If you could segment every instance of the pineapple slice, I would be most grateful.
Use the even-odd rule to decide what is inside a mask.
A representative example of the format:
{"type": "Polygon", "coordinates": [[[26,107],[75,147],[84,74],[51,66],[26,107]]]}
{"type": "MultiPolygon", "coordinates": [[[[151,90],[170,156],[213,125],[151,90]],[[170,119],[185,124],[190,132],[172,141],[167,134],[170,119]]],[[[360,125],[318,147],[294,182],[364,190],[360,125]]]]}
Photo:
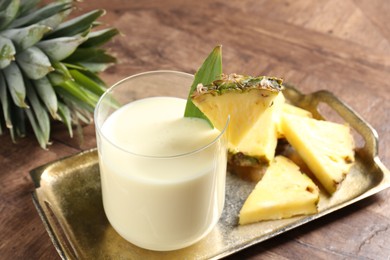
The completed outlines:
{"type": "Polygon", "coordinates": [[[281,125],[282,131],[288,141],[298,153],[319,181],[330,194],[334,193],[347,174],[354,160],[354,140],[351,134],[348,126],[327,121],[316,120],[316,119],[284,113],[281,120],[281,125]]]}
{"type": "Polygon", "coordinates": [[[254,157],[260,161],[267,163],[273,160],[275,154],[275,150],[277,145],[278,133],[277,125],[282,111],[285,99],[281,91],[274,100],[273,103],[269,109],[265,110],[254,125],[248,132],[237,147],[231,144],[229,146],[229,151],[234,154],[240,152],[248,156],[254,157]]]}
{"type": "Polygon", "coordinates": [[[194,104],[204,113],[217,129],[222,130],[225,126],[227,118],[230,117],[228,136],[229,141],[232,145],[237,146],[249,131],[256,123],[264,112],[272,106],[272,102],[276,97],[282,88],[282,80],[265,76],[255,77],[245,76],[234,74],[222,75],[220,80],[216,80],[211,84],[206,86],[199,84],[196,91],[192,94],[191,98],[194,104]]]}
{"type": "Polygon", "coordinates": [[[290,160],[282,156],[276,156],[270,165],[261,181],[255,187],[245,202],[240,212],[239,221],[240,225],[252,223],[264,220],[269,220],[287,218],[294,216],[313,214],[317,213],[317,206],[319,199],[319,189],[310,178],[300,172],[299,167],[290,160]]]}

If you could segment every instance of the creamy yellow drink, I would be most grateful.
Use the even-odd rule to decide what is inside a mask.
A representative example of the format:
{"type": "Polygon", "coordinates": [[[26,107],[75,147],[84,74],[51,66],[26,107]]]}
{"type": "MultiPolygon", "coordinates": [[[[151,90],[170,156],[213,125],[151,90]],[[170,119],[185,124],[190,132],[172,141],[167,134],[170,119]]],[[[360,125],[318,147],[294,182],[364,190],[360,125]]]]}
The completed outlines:
{"type": "Polygon", "coordinates": [[[98,135],[99,156],[104,208],[110,223],[121,236],[135,245],[152,250],[172,250],[191,245],[205,236],[217,223],[223,208],[225,192],[226,156],[226,144],[224,138],[220,138],[221,132],[211,127],[205,120],[194,118],[183,118],[186,100],[172,97],[154,97],[135,101],[118,109],[105,120],[98,135]]]}

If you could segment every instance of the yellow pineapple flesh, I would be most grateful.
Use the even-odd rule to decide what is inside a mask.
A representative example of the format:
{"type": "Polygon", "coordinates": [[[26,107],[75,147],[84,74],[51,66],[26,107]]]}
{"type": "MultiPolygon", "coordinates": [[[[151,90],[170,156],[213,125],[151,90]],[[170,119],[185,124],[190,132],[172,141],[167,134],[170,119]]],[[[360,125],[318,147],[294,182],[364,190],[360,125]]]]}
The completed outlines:
{"type": "Polygon", "coordinates": [[[300,172],[299,167],[290,160],[282,156],[276,156],[266,171],[264,176],[257,184],[246,200],[240,212],[239,219],[239,224],[242,225],[267,220],[272,220],[292,217],[292,216],[313,214],[317,213],[317,206],[319,199],[319,189],[310,178],[300,172]]]}
{"type": "Polygon", "coordinates": [[[228,117],[230,116],[230,120],[228,134],[228,140],[234,146],[238,146],[242,140],[256,123],[264,112],[268,110],[271,106],[273,101],[282,88],[280,79],[262,76],[256,77],[245,76],[234,74],[222,75],[220,79],[215,81],[209,85],[199,85],[196,91],[192,94],[191,98],[193,102],[207,117],[217,129],[222,130],[225,126],[228,117]]]}
{"type": "Polygon", "coordinates": [[[277,125],[278,134],[278,138],[284,138],[281,127],[281,120],[280,120],[282,115],[288,113],[286,114],[291,114],[299,116],[312,118],[313,117],[312,113],[306,110],[301,108],[285,102],[283,105],[282,111],[280,114],[280,115],[277,125]]]}
{"type": "Polygon", "coordinates": [[[268,162],[272,161],[275,155],[275,150],[277,145],[278,133],[278,129],[277,127],[278,123],[285,99],[281,91],[274,100],[271,106],[266,110],[262,113],[257,121],[237,146],[230,144],[229,147],[229,152],[234,154],[240,152],[248,156],[255,157],[260,161],[268,163],[268,162]]]}
{"type": "Polygon", "coordinates": [[[311,112],[302,108],[298,107],[288,103],[284,103],[283,108],[283,113],[285,113],[297,115],[301,116],[308,117],[312,118],[313,117],[311,112]]]}
{"type": "Polygon", "coordinates": [[[347,174],[354,160],[354,140],[350,132],[349,126],[327,121],[317,120],[312,118],[304,117],[286,113],[283,113],[281,120],[281,129],[283,134],[291,145],[298,153],[321,184],[330,194],[334,193],[347,174]]]}

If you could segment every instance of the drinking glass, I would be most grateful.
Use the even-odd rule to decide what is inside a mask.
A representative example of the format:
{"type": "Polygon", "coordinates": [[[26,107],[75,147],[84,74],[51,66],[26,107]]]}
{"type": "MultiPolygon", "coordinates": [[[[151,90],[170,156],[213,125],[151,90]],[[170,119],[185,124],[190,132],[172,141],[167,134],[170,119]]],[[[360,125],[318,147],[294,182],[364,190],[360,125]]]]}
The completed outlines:
{"type": "MultiPolygon", "coordinates": [[[[172,71],[152,71],[131,76],[115,84],[102,95],[95,109],[95,120],[104,211],[111,225],[123,238],[137,246],[148,249],[161,251],[174,250],[186,247],[195,243],[204,237],[213,229],[221,215],[223,209],[225,196],[225,181],[227,158],[227,138],[226,134],[229,121],[227,117],[225,128],[211,141],[202,147],[186,153],[163,156],[140,154],[137,149],[127,150],[112,141],[112,137],[104,133],[101,129],[110,115],[125,105],[138,100],[151,97],[176,97],[187,99],[188,93],[193,80],[193,75],[172,71]]],[[[128,117],[129,123],[136,120],[128,117]]],[[[147,137],[144,142],[149,142],[147,137]]]]}

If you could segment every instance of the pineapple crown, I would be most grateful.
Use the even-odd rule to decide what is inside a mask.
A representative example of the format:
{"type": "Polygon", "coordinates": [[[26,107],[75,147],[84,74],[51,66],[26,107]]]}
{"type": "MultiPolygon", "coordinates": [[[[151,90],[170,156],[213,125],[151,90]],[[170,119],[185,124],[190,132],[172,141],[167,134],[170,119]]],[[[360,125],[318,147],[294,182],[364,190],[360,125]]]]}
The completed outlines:
{"type": "Polygon", "coordinates": [[[234,73],[232,74],[223,74],[216,80],[211,83],[206,85],[200,84],[197,85],[197,91],[192,94],[197,95],[204,93],[209,93],[213,94],[218,95],[222,94],[228,91],[245,91],[253,89],[266,89],[273,92],[278,92],[282,90],[283,86],[282,84],[283,80],[279,78],[265,76],[251,77],[253,76],[239,75],[234,73]]]}
{"type": "Polygon", "coordinates": [[[18,138],[26,135],[26,127],[25,120],[29,122],[41,147],[46,148],[49,143],[51,119],[58,120],[64,123],[72,136],[72,123],[77,125],[81,122],[92,123],[92,113],[100,95],[105,91],[105,84],[96,74],[105,69],[117,60],[100,47],[119,32],[114,28],[108,28],[92,31],[97,26],[101,24],[95,20],[104,14],[104,10],[95,10],[69,20],[65,20],[72,10],[73,0],[59,0],[39,7],[39,0],[0,0],[0,135],[4,129],[9,129],[11,137],[14,142],[18,138]]]}

